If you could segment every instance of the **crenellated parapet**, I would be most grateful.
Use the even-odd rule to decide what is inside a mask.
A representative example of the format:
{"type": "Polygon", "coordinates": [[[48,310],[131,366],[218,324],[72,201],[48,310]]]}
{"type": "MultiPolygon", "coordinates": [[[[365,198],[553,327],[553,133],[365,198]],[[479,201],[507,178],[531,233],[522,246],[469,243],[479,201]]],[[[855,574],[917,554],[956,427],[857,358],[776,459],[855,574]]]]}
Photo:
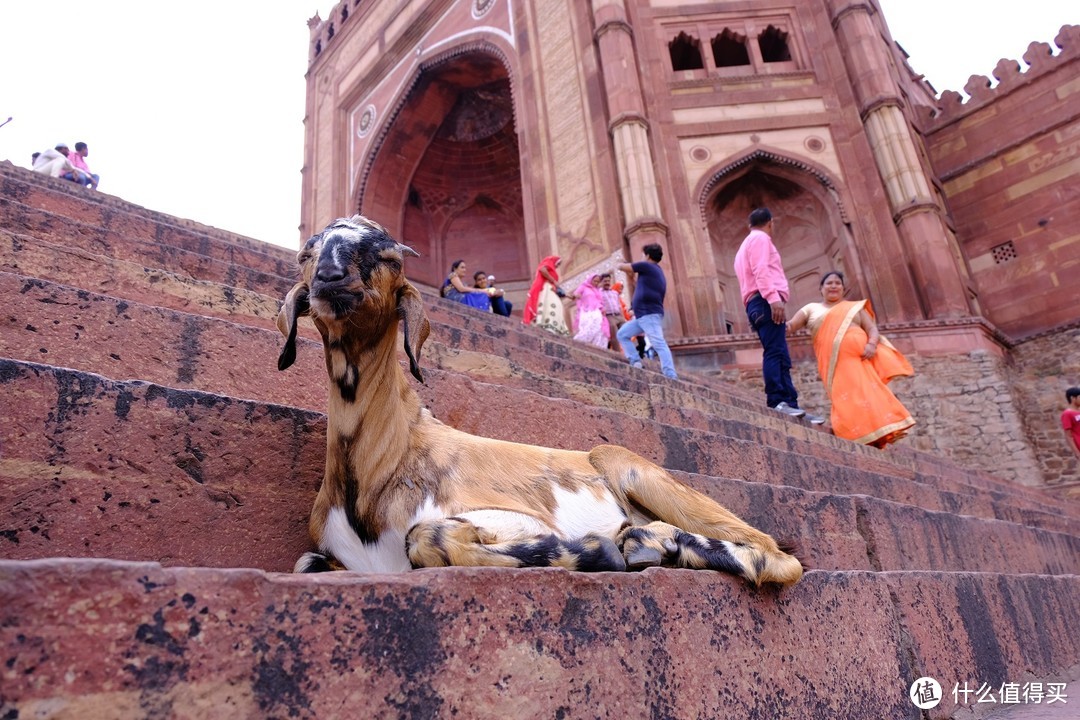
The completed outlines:
{"type": "Polygon", "coordinates": [[[309,34],[309,65],[315,61],[327,47],[341,28],[350,17],[350,5],[356,6],[360,4],[360,0],[343,0],[334,6],[324,21],[317,12],[308,20],[309,34]]]}
{"type": "Polygon", "coordinates": [[[1016,88],[1054,71],[1080,57],[1080,25],[1063,25],[1054,41],[1059,51],[1055,54],[1053,46],[1045,42],[1032,42],[1022,57],[1028,68],[1023,69],[1018,61],[1004,58],[999,61],[992,74],[996,84],[986,75],[972,75],[963,89],[969,96],[966,101],[961,93],[951,89],[942,92],[936,110],[928,109],[926,118],[931,126],[947,122],[969,113],[1001,97],[1016,88]]]}

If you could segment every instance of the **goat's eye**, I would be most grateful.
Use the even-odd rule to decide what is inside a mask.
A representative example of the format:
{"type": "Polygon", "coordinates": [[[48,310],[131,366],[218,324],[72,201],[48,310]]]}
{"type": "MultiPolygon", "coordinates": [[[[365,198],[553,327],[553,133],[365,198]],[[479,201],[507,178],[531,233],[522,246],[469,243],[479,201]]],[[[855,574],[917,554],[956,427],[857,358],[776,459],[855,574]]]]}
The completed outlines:
{"type": "Polygon", "coordinates": [[[392,258],[381,258],[392,270],[400,271],[402,266],[400,260],[390,257],[392,258]]]}

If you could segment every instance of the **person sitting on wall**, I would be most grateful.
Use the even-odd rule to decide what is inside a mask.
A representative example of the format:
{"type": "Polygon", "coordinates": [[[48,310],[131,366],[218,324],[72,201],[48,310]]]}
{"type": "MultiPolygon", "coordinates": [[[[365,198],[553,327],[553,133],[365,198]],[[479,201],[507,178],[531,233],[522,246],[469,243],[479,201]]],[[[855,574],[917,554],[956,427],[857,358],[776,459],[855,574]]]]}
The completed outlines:
{"type": "Polygon", "coordinates": [[[67,144],[60,142],[52,149],[48,149],[38,154],[31,169],[35,172],[47,175],[55,178],[59,178],[66,173],[74,172],[75,168],[68,159],[69,151],[67,144]]]}
{"type": "Polygon", "coordinates": [[[506,300],[504,296],[504,290],[494,287],[494,276],[486,274],[484,271],[478,271],[473,274],[474,284],[474,288],[479,288],[488,291],[488,297],[490,301],[490,310],[494,313],[505,317],[509,317],[512,310],[512,303],[506,300]]]}
{"type": "MultiPolygon", "coordinates": [[[[442,297],[476,307],[468,300],[469,296],[482,296],[486,303],[489,294],[487,290],[465,285],[463,279],[466,275],[467,268],[464,260],[460,259],[453,262],[450,271],[440,290],[442,297]]],[[[476,298],[472,298],[476,303],[480,301],[476,298]]],[[[483,309],[490,309],[489,306],[483,309]]]]}
{"type": "Polygon", "coordinates": [[[77,142],[75,146],[75,152],[67,154],[68,159],[74,169],[70,172],[63,174],[63,178],[91,188],[96,190],[100,179],[99,175],[91,173],[85,159],[88,155],[88,147],[86,143],[82,142],[77,142]]]}

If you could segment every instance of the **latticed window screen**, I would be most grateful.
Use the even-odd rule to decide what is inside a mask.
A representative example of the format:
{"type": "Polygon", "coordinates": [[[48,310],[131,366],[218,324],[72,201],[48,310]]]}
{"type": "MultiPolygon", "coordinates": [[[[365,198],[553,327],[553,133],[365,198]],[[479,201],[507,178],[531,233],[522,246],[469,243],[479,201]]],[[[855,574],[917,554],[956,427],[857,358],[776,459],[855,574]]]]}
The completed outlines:
{"type": "Polygon", "coordinates": [[[992,248],[992,253],[996,264],[1001,264],[1016,259],[1017,255],[1016,249],[1012,240],[992,248]]]}

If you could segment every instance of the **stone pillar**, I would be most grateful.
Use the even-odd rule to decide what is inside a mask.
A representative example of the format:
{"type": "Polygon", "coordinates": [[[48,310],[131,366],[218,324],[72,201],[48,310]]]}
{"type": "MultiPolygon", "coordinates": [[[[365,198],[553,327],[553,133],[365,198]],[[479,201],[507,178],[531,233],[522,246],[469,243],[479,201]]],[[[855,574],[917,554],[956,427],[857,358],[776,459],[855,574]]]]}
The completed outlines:
{"type": "Polygon", "coordinates": [[[624,232],[630,243],[633,262],[641,259],[641,247],[650,243],[659,243],[667,247],[668,228],[661,215],[658,189],[640,85],[632,29],[627,18],[624,0],[591,0],[596,29],[595,38],[599,51],[606,97],[611,118],[609,129],[612,139],[625,225],[624,232]]]}
{"type": "Polygon", "coordinates": [[[920,290],[926,314],[931,318],[969,316],[971,311],[963,276],[950,234],[920,160],[912,130],[902,110],[902,102],[892,74],[890,57],[872,18],[873,6],[864,0],[829,0],[832,21],[879,174],[882,178],[897,229],[906,247],[914,282],[920,290]]]}

